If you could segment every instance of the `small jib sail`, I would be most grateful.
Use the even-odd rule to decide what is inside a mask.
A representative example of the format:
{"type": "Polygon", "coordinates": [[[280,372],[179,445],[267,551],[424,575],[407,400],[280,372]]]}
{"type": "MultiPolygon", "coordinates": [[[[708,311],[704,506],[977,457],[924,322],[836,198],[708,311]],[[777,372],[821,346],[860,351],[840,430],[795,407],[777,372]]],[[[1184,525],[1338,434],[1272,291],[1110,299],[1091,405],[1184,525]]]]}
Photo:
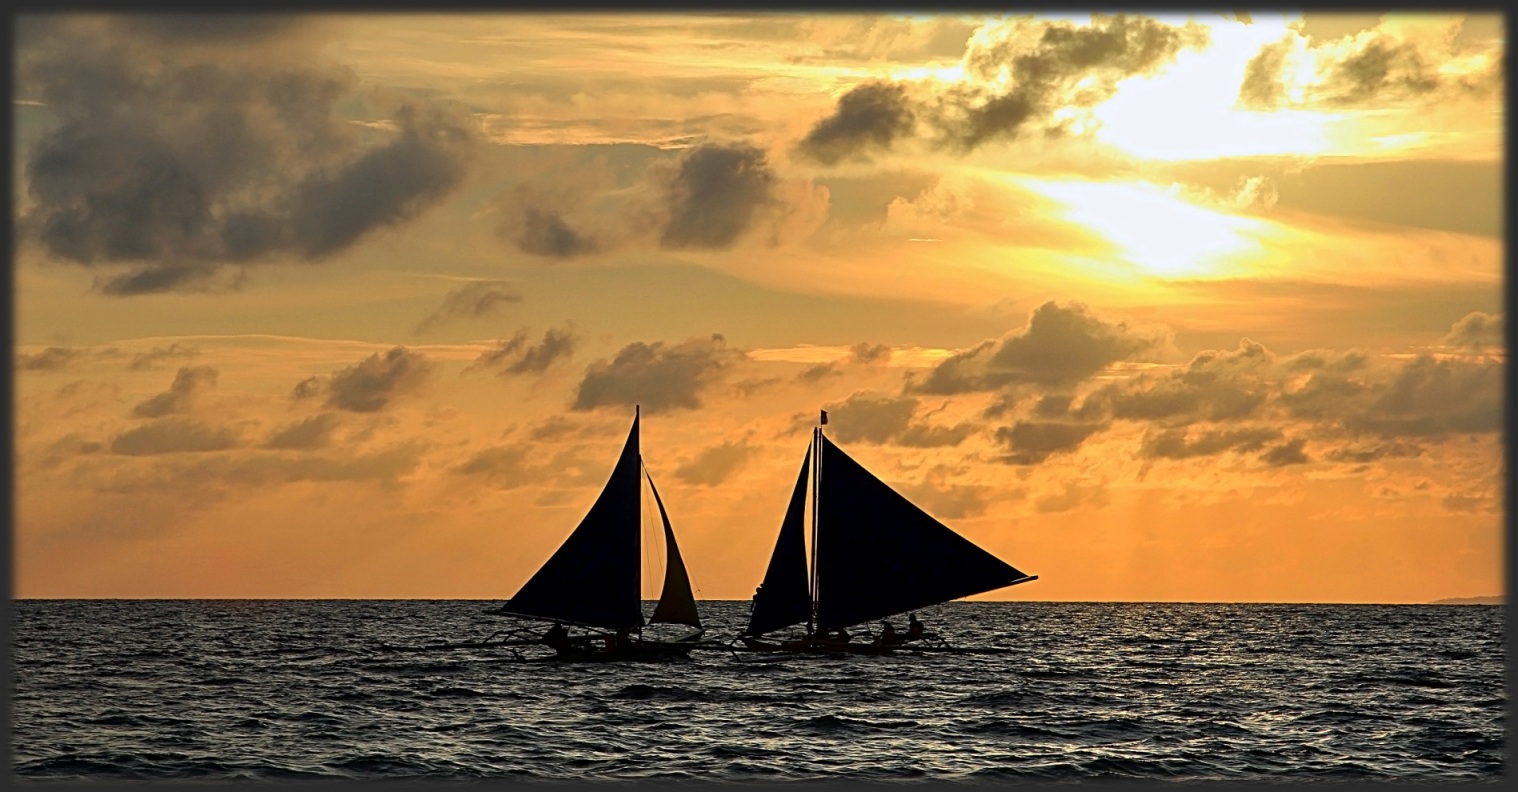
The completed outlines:
{"type": "Polygon", "coordinates": [[[1001,560],[948,528],[881,481],[831,442],[817,429],[794,489],[766,575],[756,595],[746,635],[755,636],[801,623],[829,631],[1036,579],[1001,560]],[[806,570],[804,518],[809,467],[814,481],[812,570],[806,570]]]}
{"type": "MultiPolygon", "coordinates": [[[[497,613],[611,630],[640,630],[644,624],[641,607],[641,477],[648,474],[639,454],[639,420],[636,414],[630,433],[606,486],[578,526],[550,558],[497,613]]],[[[700,626],[691,585],[664,507],[655,489],[655,499],[662,519],[667,559],[662,594],[650,621],[700,626]]]]}

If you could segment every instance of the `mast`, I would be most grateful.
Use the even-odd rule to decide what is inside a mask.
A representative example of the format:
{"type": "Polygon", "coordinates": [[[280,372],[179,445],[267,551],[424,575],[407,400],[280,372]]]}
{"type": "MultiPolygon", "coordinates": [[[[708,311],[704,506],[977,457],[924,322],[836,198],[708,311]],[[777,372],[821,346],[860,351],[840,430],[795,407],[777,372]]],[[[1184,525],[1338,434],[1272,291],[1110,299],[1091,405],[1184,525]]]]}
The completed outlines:
{"type": "Polygon", "coordinates": [[[819,590],[818,567],[818,511],[820,503],[821,463],[821,425],[814,429],[812,445],[813,465],[812,549],[811,568],[812,617],[808,619],[808,633],[815,633],[816,612],[819,590]]]}

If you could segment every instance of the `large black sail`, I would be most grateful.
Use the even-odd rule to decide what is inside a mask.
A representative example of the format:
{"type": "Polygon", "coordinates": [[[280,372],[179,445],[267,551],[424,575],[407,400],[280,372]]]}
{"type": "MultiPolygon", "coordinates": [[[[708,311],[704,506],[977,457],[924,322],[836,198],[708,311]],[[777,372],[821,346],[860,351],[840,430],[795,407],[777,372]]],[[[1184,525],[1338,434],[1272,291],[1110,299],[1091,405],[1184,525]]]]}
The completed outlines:
{"type": "Polygon", "coordinates": [[[651,477],[647,476],[661,518],[666,547],[666,559],[665,576],[660,598],[650,619],[649,623],[664,623],[683,624],[697,627],[701,626],[689,577],[677,544],[664,506],[651,477]]]}
{"type": "Polygon", "coordinates": [[[530,580],[501,609],[505,613],[613,629],[633,629],[642,626],[640,591],[641,579],[641,533],[639,433],[637,417],[606,487],[576,529],[530,580]]]}
{"type": "Polygon", "coordinates": [[[772,556],[760,589],[755,595],[751,618],[745,634],[754,636],[810,620],[811,606],[805,550],[805,507],[810,453],[802,466],[786,512],[772,556]]]}
{"type": "Polygon", "coordinates": [[[818,519],[818,628],[831,629],[865,622],[1022,582],[1030,577],[950,530],[882,482],[824,437],[818,519]]]}

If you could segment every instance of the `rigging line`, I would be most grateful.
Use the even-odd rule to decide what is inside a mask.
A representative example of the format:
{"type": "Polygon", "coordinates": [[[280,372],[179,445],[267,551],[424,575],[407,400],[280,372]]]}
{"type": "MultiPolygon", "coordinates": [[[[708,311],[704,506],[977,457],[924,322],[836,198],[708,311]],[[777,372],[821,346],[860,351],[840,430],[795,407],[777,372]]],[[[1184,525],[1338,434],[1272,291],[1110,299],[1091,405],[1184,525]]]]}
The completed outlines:
{"type": "MultiPolygon", "coordinates": [[[[645,587],[656,581],[661,580],[663,576],[656,576],[654,566],[655,546],[662,547],[663,536],[662,523],[654,512],[656,505],[651,498],[640,498],[640,536],[643,544],[640,549],[645,577],[640,587],[640,601],[646,593],[645,587]]],[[[653,486],[651,477],[640,455],[639,464],[651,491],[653,486]]],[[[658,600],[663,588],[652,593],[652,599],[658,600]]],[[[644,482],[640,479],[640,494],[644,482]]]]}

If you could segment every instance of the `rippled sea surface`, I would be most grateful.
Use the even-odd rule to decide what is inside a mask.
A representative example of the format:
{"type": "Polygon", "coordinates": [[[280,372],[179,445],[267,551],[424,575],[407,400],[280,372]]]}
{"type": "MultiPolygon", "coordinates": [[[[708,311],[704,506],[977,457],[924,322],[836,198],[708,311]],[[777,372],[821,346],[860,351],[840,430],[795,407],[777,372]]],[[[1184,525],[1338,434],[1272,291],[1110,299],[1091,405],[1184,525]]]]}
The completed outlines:
{"type": "MultiPolygon", "coordinates": [[[[852,779],[942,781],[1086,780],[1321,780],[1498,781],[1505,764],[1505,607],[1064,603],[952,603],[923,613],[927,624],[962,646],[1014,646],[1002,655],[763,656],[697,651],[689,662],[656,664],[521,664],[501,649],[387,653],[379,645],[477,641],[509,624],[477,601],[22,601],[14,602],[13,772],[24,779],[279,780],[304,778],[778,781],[852,779]]],[[[712,638],[726,639],[745,622],[747,602],[700,602],[712,638]]]]}

